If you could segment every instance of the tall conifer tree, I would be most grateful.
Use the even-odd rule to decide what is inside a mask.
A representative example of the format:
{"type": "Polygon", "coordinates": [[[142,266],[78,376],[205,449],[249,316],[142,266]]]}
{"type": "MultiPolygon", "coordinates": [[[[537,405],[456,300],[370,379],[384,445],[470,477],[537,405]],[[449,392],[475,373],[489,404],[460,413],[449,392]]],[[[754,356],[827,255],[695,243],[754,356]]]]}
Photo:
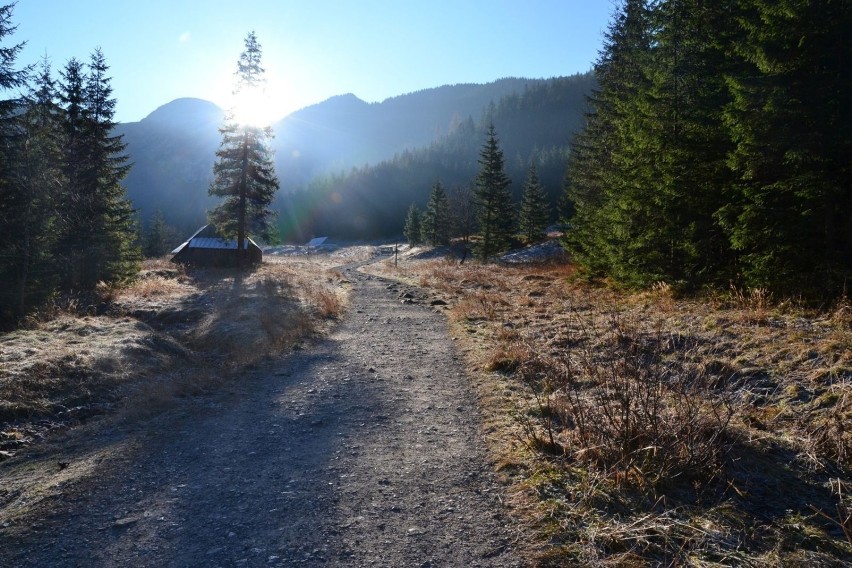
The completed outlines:
{"type": "Polygon", "coordinates": [[[109,68],[102,50],[98,47],[91,55],[86,83],[87,119],[85,123],[87,127],[86,137],[90,159],[87,183],[95,188],[95,210],[98,226],[93,245],[97,243],[97,258],[93,262],[97,267],[88,285],[99,281],[114,282],[125,282],[134,278],[138,271],[142,253],[136,243],[136,228],[133,209],[122,183],[131,168],[126,151],[126,146],[121,135],[114,135],[115,125],[114,116],[116,101],[112,95],[111,78],[107,75],[109,68]]]}
{"type": "MultiPolygon", "coordinates": [[[[24,42],[16,44],[0,46],[0,89],[7,91],[25,85],[31,68],[15,69],[17,58],[24,46],[24,42]]],[[[0,41],[4,41],[16,31],[17,26],[12,23],[13,12],[15,3],[0,6],[0,41]]],[[[17,103],[15,99],[0,100],[0,117],[6,118],[15,110],[17,103]]]]}
{"type": "Polygon", "coordinates": [[[566,240],[576,259],[592,271],[638,286],[661,278],[691,286],[735,281],[780,292],[818,297],[835,296],[847,288],[852,268],[852,119],[847,95],[852,88],[848,31],[852,26],[852,8],[848,2],[792,0],[721,0],[715,3],[692,0],[624,0],[595,70],[601,89],[591,97],[588,125],[573,145],[565,192],[576,208],[566,240]]]}
{"type": "Polygon", "coordinates": [[[407,214],[403,232],[409,244],[413,246],[419,245],[422,241],[422,215],[415,203],[412,203],[409,208],[407,214]]]}
{"type": "Polygon", "coordinates": [[[456,185],[449,194],[451,237],[459,237],[466,246],[469,241],[471,234],[475,231],[476,219],[476,215],[474,199],[474,189],[472,184],[467,184],[463,185],[456,185]]]}
{"type": "Polygon", "coordinates": [[[61,133],[63,152],[61,168],[65,183],[57,200],[57,206],[59,213],[57,228],[58,241],[56,249],[61,277],[61,284],[64,289],[79,287],[80,275],[79,265],[85,248],[86,238],[86,218],[93,214],[90,209],[85,188],[84,166],[88,161],[84,129],[85,113],[85,69],[83,63],[75,58],[70,58],[60,72],[58,96],[62,111],[61,133]]]}
{"type": "Polygon", "coordinates": [[[852,4],[843,1],[743,0],[748,8],[741,19],[745,33],[733,47],[746,65],[746,72],[729,77],[733,99],[725,116],[735,147],[731,162],[737,181],[730,205],[719,214],[728,228],[733,247],[741,254],[741,267],[746,285],[768,287],[782,294],[806,294],[818,297],[837,295],[848,289],[852,270],[852,112],[849,98],[852,91],[852,70],[849,32],[852,28],[852,4]]]}
{"type": "Polygon", "coordinates": [[[162,256],[169,252],[171,246],[173,246],[174,232],[167,224],[164,215],[160,209],[156,209],[149,222],[148,228],[143,237],[143,253],[146,257],[153,258],[162,256]]]}
{"type": "MultiPolygon", "coordinates": [[[[19,118],[14,111],[19,107],[20,101],[12,99],[0,101],[0,326],[10,325],[28,305],[27,295],[29,275],[35,261],[34,256],[26,257],[33,249],[34,241],[24,242],[28,236],[23,232],[29,230],[38,232],[39,227],[30,224],[41,214],[49,215],[49,211],[41,211],[41,197],[28,194],[20,181],[22,173],[18,160],[23,139],[19,118]]],[[[24,44],[0,45],[0,89],[6,91],[25,85],[28,69],[15,69],[15,61],[24,44]]],[[[0,7],[0,41],[6,41],[16,28],[12,23],[13,4],[0,7]]]]}
{"type": "Polygon", "coordinates": [[[566,201],[573,204],[573,214],[569,220],[570,230],[566,233],[565,244],[575,259],[593,274],[613,274],[620,262],[624,248],[630,241],[631,225],[624,217],[627,212],[618,202],[630,189],[624,187],[634,163],[624,157],[631,121],[637,118],[637,96],[647,89],[648,80],[645,73],[645,62],[652,46],[647,0],[624,0],[607,31],[603,48],[594,69],[599,88],[588,98],[589,111],[585,128],[572,143],[565,183],[566,201]]]}
{"type": "Polygon", "coordinates": [[[422,218],[421,231],[424,240],[428,243],[434,246],[441,245],[445,245],[449,243],[450,224],[450,216],[448,196],[439,180],[433,188],[428,202],[426,211],[422,218]]]}
{"type": "Polygon", "coordinates": [[[55,200],[64,183],[60,168],[61,150],[59,143],[59,119],[55,90],[49,63],[46,58],[41,64],[30,91],[22,102],[21,110],[9,124],[14,131],[14,140],[10,154],[11,161],[9,187],[17,197],[17,206],[9,221],[17,236],[5,248],[14,258],[14,286],[4,287],[4,292],[15,295],[14,301],[7,305],[18,317],[47,300],[55,290],[57,277],[53,253],[56,218],[55,200]]]}
{"type": "Polygon", "coordinates": [[[115,100],[112,96],[111,79],[107,76],[108,67],[100,48],[92,53],[89,71],[75,57],[67,62],[61,75],[59,98],[62,108],[62,136],[63,150],[62,171],[65,183],[58,200],[59,209],[57,253],[61,261],[62,284],[65,289],[91,290],[100,282],[114,283],[129,280],[137,273],[140,256],[135,240],[133,210],[121,183],[129,170],[123,137],[113,135],[115,100]]]}
{"type": "Polygon", "coordinates": [[[480,238],[476,246],[476,254],[479,259],[487,261],[496,254],[510,248],[514,227],[514,208],[509,187],[511,182],[505,171],[505,162],[493,123],[486,132],[486,140],[481,150],[479,159],[480,169],[475,181],[475,190],[474,194],[478,210],[480,238]]]}
{"type": "Polygon", "coordinates": [[[522,192],[519,216],[519,228],[521,235],[527,243],[541,240],[550,221],[550,209],[545,192],[539,181],[535,166],[533,163],[529,168],[522,192]]]}
{"type": "MultiPolygon", "coordinates": [[[[239,123],[232,108],[220,130],[222,140],[214,167],[214,179],[209,189],[209,195],[223,198],[222,202],[207,215],[221,235],[237,239],[241,265],[246,247],[246,236],[252,235],[269,240],[273,234],[271,203],[279,186],[269,146],[272,133],[271,127],[239,123]]],[[[236,94],[262,88],[264,81],[264,69],[261,65],[261,46],[258,42],[255,33],[251,31],[245,39],[245,49],[238,60],[236,94]]]]}
{"type": "Polygon", "coordinates": [[[620,205],[617,218],[629,237],[615,253],[614,274],[619,280],[645,285],[657,280],[695,284],[719,279],[728,255],[722,228],[714,221],[714,214],[723,203],[723,191],[730,179],[726,161],[731,147],[722,124],[722,112],[729,99],[725,77],[730,71],[724,48],[737,29],[730,0],[710,3],[692,0],[660,0],[649,14],[653,40],[647,57],[639,59],[645,80],[634,95],[633,116],[624,122],[623,139],[616,155],[622,164],[615,199],[620,205]]]}

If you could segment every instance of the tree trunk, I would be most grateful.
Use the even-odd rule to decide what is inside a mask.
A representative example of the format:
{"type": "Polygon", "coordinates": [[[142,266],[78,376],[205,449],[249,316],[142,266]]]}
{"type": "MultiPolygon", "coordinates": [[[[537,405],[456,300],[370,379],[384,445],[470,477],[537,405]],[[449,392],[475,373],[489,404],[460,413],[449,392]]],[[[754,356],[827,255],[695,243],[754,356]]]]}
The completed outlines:
{"type": "Polygon", "coordinates": [[[245,265],[246,248],[244,244],[246,237],[246,203],[248,159],[248,129],[244,127],[244,132],[242,152],[242,165],[239,192],[237,239],[237,262],[238,268],[242,269],[245,265]]]}

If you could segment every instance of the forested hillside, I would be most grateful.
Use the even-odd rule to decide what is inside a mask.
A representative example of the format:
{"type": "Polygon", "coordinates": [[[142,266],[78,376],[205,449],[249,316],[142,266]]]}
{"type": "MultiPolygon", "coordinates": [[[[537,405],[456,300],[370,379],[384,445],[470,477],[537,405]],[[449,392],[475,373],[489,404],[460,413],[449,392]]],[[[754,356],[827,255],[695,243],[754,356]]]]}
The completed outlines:
{"type": "Polygon", "coordinates": [[[178,99],[157,109],[141,122],[116,125],[116,132],[122,135],[128,146],[128,152],[134,164],[125,181],[129,196],[143,221],[149,226],[156,212],[161,211],[166,222],[185,236],[204,223],[206,210],[214,202],[208,195],[208,188],[212,175],[212,166],[220,140],[218,130],[224,119],[224,111],[212,103],[198,99],[178,99]]]}
{"type": "MultiPolygon", "coordinates": [[[[295,112],[273,125],[275,162],[283,194],[301,190],[316,177],[390,159],[398,152],[427,146],[454,130],[465,118],[480,116],[487,105],[513,93],[522,93],[525,87],[545,83],[540,79],[505,78],[484,85],[474,84],[448,85],[391,98],[379,103],[368,104],[351,94],[337,96],[295,112]]],[[[184,233],[194,230],[205,219],[205,210],[213,204],[207,194],[215,152],[220,141],[218,129],[222,124],[224,111],[211,103],[198,99],[178,99],[160,107],[140,122],[116,125],[116,133],[124,136],[130,158],[134,165],[125,182],[128,193],[147,228],[157,210],[162,211],[167,224],[184,233]]]]}
{"type": "Polygon", "coordinates": [[[341,172],[386,160],[403,151],[426,147],[450,133],[469,117],[478,118],[489,103],[496,103],[506,96],[523,92],[525,88],[545,83],[543,79],[504,78],[487,84],[446,85],[390,98],[380,103],[366,103],[352,94],[340,95],[295,112],[272,126],[275,132],[276,167],[282,178],[282,188],[285,193],[304,187],[318,175],[341,172]]]}
{"type": "Polygon", "coordinates": [[[493,123],[500,139],[515,198],[519,199],[523,181],[531,163],[537,166],[540,179],[553,205],[558,199],[570,141],[583,125],[586,96],[594,86],[594,77],[588,73],[538,82],[487,106],[475,117],[468,117],[457,124],[450,134],[426,148],[400,152],[392,159],[343,174],[328,176],[317,180],[298,194],[283,198],[282,209],[283,237],[303,238],[313,234],[327,234],[349,238],[374,238],[401,234],[407,210],[412,203],[424,207],[437,180],[451,189],[472,184],[478,168],[478,159],[488,126],[493,123]]]}
{"type": "Polygon", "coordinates": [[[627,0],[609,28],[606,44],[594,71],[601,87],[592,98],[590,122],[572,149],[567,197],[577,206],[567,242],[576,259],[593,275],[606,275],[629,285],[646,286],[661,280],[685,288],[731,283],[767,289],[779,294],[825,298],[847,293],[852,264],[852,68],[849,63],[852,52],[852,9],[847,1],[785,1],[727,0],[710,3],[627,0]]]}

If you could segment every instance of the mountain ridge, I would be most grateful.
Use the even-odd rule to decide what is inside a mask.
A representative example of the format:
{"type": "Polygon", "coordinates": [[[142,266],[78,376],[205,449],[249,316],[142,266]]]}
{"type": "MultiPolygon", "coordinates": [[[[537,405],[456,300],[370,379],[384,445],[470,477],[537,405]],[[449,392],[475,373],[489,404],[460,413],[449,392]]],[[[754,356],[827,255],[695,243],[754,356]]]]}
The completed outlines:
{"type": "MultiPolygon", "coordinates": [[[[341,173],[387,160],[405,152],[427,147],[453,132],[462,122],[482,119],[488,109],[510,95],[520,95],[530,88],[547,83],[553,79],[504,78],[484,84],[465,83],[435,87],[387,98],[380,102],[367,103],[352,93],[337,95],[295,111],[272,125],[275,136],[272,143],[282,196],[305,190],[318,177],[341,173]]],[[[159,208],[169,224],[184,232],[190,231],[205,221],[205,210],[215,203],[206,193],[212,178],[212,168],[221,138],[218,131],[226,111],[206,99],[182,97],[159,106],[140,121],[117,124],[116,133],[124,136],[130,161],[135,164],[125,181],[128,194],[145,224],[159,208]]]]}

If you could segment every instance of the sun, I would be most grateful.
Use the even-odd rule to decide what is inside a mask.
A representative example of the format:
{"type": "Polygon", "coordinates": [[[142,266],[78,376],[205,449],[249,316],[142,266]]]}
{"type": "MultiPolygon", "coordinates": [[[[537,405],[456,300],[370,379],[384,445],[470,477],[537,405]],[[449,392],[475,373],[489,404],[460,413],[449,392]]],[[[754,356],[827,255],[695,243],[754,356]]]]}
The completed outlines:
{"type": "Polygon", "coordinates": [[[280,117],[278,106],[269,92],[263,88],[255,88],[253,89],[244,89],[232,95],[229,108],[235,121],[240,125],[254,127],[267,127],[280,117]]]}

